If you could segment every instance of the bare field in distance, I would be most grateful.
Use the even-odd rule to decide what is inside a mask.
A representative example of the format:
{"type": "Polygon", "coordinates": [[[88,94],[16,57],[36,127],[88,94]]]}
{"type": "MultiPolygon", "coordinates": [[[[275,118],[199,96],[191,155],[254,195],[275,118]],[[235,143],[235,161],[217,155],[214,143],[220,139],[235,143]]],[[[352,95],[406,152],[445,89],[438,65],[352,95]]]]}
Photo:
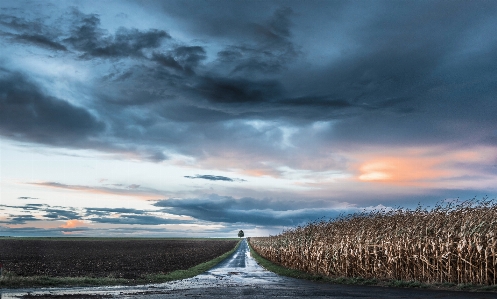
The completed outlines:
{"type": "Polygon", "coordinates": [[[213,239],[150,239],[74,238],[0,238],[0,261],[3,265],[3,269],[11,275],[25,277],[36,276],[59,277],[91,277],[96,278],[103,277],[132,279],[139,279],[148,275],[159,274],[165,274],[178,270],[184,270],[216,258],[233,249],[239,240],[213,239]]]}

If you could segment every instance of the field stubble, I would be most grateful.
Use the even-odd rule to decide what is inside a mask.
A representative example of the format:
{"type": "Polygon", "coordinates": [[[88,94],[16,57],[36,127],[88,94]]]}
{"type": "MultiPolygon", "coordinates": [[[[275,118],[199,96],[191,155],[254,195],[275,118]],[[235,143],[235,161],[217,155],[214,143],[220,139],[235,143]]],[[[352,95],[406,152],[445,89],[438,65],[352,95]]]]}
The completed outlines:
{"type": "MultiPolygon", "coordinates": [[[[185,270],[214,259],[233,249],[239,240],[193,239],[121,239],[37,239],[1,238],[0,243],[1,252],[0,256],[4,271],[5,277],[20,277],[24,278],[41,277],[46,280],[50,278],[64,278],[70,285],[73,278],[79,278],[84,277],[88,284],[99,284],[99,279],[102,284],[113,284],[113,279],[117,282],[146,282],[144,280],[162,276],[177,270],[185,270]]],[[[75,279],[74,284],[80,284],[75,279]]]]}

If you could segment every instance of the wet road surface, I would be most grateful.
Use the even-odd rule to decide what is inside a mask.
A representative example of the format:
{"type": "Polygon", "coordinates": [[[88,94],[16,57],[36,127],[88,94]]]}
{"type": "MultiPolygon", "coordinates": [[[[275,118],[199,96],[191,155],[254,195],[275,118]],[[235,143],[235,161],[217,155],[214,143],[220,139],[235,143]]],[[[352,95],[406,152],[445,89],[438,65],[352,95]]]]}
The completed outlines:
{"type": "Polygon", "coordinates": [[[85,288],[60,288],[20,290],[0,290],[0,299],[23,298],[130,298],[136,299],[177,298],[259,298],[275,297],[298,298],[414,298],[487,299],[497,299],[497,293],[477,293],[446,291],[375,287],[367,286],[337,285],[320,283],[279,276],[260,267],[251,256],[245,239],[240,245],[238,250],[230,257],[210,270],[192,278],[160,284],[154,284],[138,286],[97,287],[85,288]]]}

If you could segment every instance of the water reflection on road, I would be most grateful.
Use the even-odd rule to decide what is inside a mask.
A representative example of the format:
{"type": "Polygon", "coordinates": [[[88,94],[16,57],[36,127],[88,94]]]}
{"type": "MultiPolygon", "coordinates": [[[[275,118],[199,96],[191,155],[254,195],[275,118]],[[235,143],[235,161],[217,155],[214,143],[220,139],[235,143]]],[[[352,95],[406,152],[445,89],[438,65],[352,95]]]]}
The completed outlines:
{"type": "Polygon", "coordinates": [[[231,285],[235,286],[244,285],[276,285],[300,282],[299,280],[286,278],[275,274],[266,270],[257,264],[257,263],[250,255],[250,251],[246,240],[243,240],[235,254],[210,270],[193,278],[177,282],[180,284],[185,283],[190,285],[193,280],[196,284],[205,285],[231,285]]]}
{"type": "Polygon", "coordinates": [[[163,298],[183,298],[187,297],[204,298],[258,298],[277,297],[300,298],[434,298],[448,298],[452,299],[473,298],[484,299],[497,298],[497,293],[476,293],[436,291],[359,286],[335,285],[318,283],[283,277],[270,272],[259,266],[251,256],[246,240],[243,240],[238,249],[234,254],[210,270],[192,278],[160,284],[154,284],[131,287],[127,286],[107,287],[35,289],[25,290],[0,290],[0,299],[23,298],[37,298],[34,296],[45,296],[43,298],[131,298],[135,299],[144,298],[148,299],[163,298]]]}

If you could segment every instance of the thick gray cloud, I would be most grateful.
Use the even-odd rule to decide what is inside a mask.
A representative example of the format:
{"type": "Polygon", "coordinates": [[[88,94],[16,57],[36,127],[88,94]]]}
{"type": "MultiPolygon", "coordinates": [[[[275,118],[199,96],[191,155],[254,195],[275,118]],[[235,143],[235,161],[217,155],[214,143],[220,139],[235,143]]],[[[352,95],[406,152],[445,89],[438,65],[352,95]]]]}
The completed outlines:
{"type": "Polygon", "coordinates": [[[46,94],[34,83],[29,81],[25,75],[8,71],[0,68],[0,134],[22,140],[42,143],[66,145],[70,142],[80,142],[91,136],[97,135],[104,130],[105,125],[84,108],[74,106],[68,102],[46,94]]]}
{"type": "Polygon", "coordinates": [[[210,195],[202,198],[180,199],[171,199],[158,201],[154,205],[158,207],[164,207],[167,213],[190,216],[200,220],[213,222],[234,223],[241,223],[257,225],[276,226],[292,226],[301,224],[323,218],[327,219],[335,217],[346,212],[356,213],[357,209],[338,209],[318,207],[319,203],[316,203],[316,207],[310,208],[298,208],[295,203],[270,200],[270,199],[259,200],[252,198],[243,198],[237,199],[227,196],[210,195]]]}
{"type": "Polygon", "coordinates": [[[292,9],[288,7],[275,8],[273,15],[266,20],[259,23],[251,24],[247,26],[254,33],[250,38],[238,43],[226,46],[224,50],[218,52],[217,55],[220,62],[222,62],[227,71],[231,74],[251,75],[258,74],[274,74],[286,69],[288,63],[297,58],[300,53],[297,46],[295,46],[291,39],[292,35],[291,28],[292,23],[290,19],[294,13],[292,9]]]}
{"type": "Polygon", "coordinates": [[[163,66],[172,69],[182,72],[188,75],[194,75],[194,69],[199,65],[201,61],[206,59],[206,51],[200,46],[178,46],[171,51],[167,54],[153,53],[152,59],[156,61],[163,66]]]}
{"type": "MultiPolygon", "coordinates": [[[[475,136],[471,133],[482,127],[489,128],[478,132],[480,142],[492,142],[495,123],[491,116],[497,112],[492,98],[495,93],[494,77],[490,75],[497,68],[494,49],[497,43],[487,28],[495,22],[496,5],[490,2],[473,3],[419,2],[398,6],[386,0],[363,5],[353,2],[317,2],[314,8],[295,2],[273,1],[260,6],[249,2],[195,3],[196,10],[177,2],[155,3],[151,5],[169,16],[199,40],[211,40],[211,45],[179,42],[166,28],[137,29],[119,25],[115,30],[106,30],[99,14],[83,12],[77,8],[61,8],[72,18],[64,18],[66,26],[56,27],[54,22],[31,18],[20,13],[3,14],[1,25],[9,29],[9,38],[60,51],[59,55],[89,59],[112,58],[109,69],[102,73],[101,88],[97,88],[95,101],[87,107],[98,114],[100,121],[80,107],[65,106],[56,110],[53,97],[46,95],[46,120],[23,121],[23,126],[18,126],[12,118],[3,118],[3,135],[45,143],[71,139],[74,135],[93,136],[103,130],[105,120],[107,131],[92,146],[100,150],[136,151],[153,161],[163,161],[168,157],[157,148],[163,147],[193,155],[200,154],[210,130],[219,130],[225,122],[258,119],[273,121],[289,126],[318,121],[339,120],[332,133],[322,136],[336,141],[380,143],[433,143],[440,138],[448,141],[475,136]],[[65,127],[66,131],[34,132],[34,121],[45,127],[65,127]],[[318,49],[306,41],[313,37],[318,45],[328,42],[330,49],[327,57],[325,48],[318,49]],[[448,125],[455,121],[464,123],[464,130],[453,131],[448,125]],[[52,118],[52,112],[58,115],[74,113],[76,117],[52,118]],[[137,141],[144,145],[141,150],[132,145],[137,141]],[[191,149],[193,144],[201,144],[197,151],[191,149]],[[69,120],[83,124],[76,127],[69,120]],[[212,125],[194,125],[207,122],[212,125]]],[[[39,95],[40,89],[28,83],[29,74],[23,74],[24,78],[14,75],[4,79],[6,87],[18,77],[23,84],[8,92],[17,98],[24,93],[39,95]]],[[[238,139],[245,127],[236,123],[218,134],[224,140],[238,139]]],[[[265,140],[260,140],[252,146],[255,151],[265,140]]]]}
{"type": "Polygon", "coordinates": [[[214,181],[222,181],[235,182],[235,181],[242,182],[246,180],[235,178],[231,178],[223,176],[207,175],[200,175],[198,174],[194,176],[184,176],[185,178],[194,179],[202,179],[214,181]]]}
{"type": "Polygon", "coordinates": [[[43,216],[50,219],[55,219],[68,220],[81,218],[79,213],[72,210],[63,209],[51,208],[47,208],[47,209],[42,210],[47,213],[43,216]]]}
{"type": "Polygon", "coordinates": [[[65,51],[68,49],[61,42],[59,36],[59,30],[48,25],[44,24],[44,22],[38,19],[34,20],[24,18],[23,16],[19,17],[7,14],[0,14],[0,25],[8,29],[7,31],[0,30],[0,36],[5,36],[11,41],[19,43],[29,44],[50,50],[61,51],[65,51]]]}
{"type": "Polygon", "coordinates": [[[134,29],[130,29],[122,27],[118,29],[114,35],[109,35],[105,30],[100,27],[100,19],[98,15],[94,14],[84,14],[76,9],[73,12],[73,22],[71,30],[71,36],[65,39],[64,42],[70,45],[76,50],[83,52],[82,58],[99,57],[106,58],[136,56],[143,56],[142,50],[147,49],[153,49],[159,47],[163,39],[171,38],[169,34],[163,30],[152,29],[148,31],[144,32],[134,29]]]}
{"type": "Polygon", "coordinates": [[[14,39],[20,42],[33,43],[31,44],[37,45],[41,47],[45,47],[49,49],[56,50],[66,51],[67,49],[65,46],[57,42],[52,40],[46,36],[33,34],[34,35],[25,34],[15,35],[14,39]]]}

